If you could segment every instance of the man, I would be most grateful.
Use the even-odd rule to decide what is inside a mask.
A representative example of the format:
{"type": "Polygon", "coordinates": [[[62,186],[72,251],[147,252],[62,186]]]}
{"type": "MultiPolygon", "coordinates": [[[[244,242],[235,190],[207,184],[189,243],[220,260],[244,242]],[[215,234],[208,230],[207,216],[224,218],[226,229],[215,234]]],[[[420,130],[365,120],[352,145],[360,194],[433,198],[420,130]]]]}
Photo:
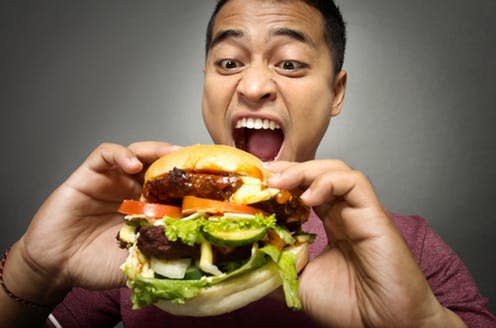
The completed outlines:
{"type": "Polygon", "coordinates": [[[166,143],[146,142],[133,144],[128,147],[105,143],[94,151],[74,174],[55,191],[39,210],[25,235],[13,246],[3,266],[4,287],[0,293],[0,326],[34,326],[43,324],[50,313],[64,326],[110,326],[122,318],[126,326],[202,325],[282,325],[307,327],[318,324],[345,327],[375,326],[384,327],[436,327],[495,326],[495,318],[485,309],[485,304],[463,264],[420,218],[394,216],[384,209],[364,174],[353,170],[344,163],[333,160],[313,161],[318,146],[331,118],[341,111],[346,85],[346,72],[341,69],[344,51],[344,27],[340,14],[331,2],[291,0],[231,0],[220,2],[209,26],[202,109],[205,122],[214,142],[242,147],[263,159],[275,174],[269,183],[274,187],[289,188],[300,186],[307,188],[301,198],[312,207],[324,225],[313,214],[308,225],[319,234],[313,249],[313,258],[301,275],[301,294],[304,312],[291,312],[277,301],[268,298],[233,313],[218,317],[197,319],[173,317],[152,307],[137,311],[130,310],[129,293],[123,287],[124,279],[119,267],[127,253],[114,246],[114,238],[123,220],[115,211],[116,205],[124,198],[136,198],[141,192],[139,173],[150,163],[162,155],[177,148],[166,143]]]}

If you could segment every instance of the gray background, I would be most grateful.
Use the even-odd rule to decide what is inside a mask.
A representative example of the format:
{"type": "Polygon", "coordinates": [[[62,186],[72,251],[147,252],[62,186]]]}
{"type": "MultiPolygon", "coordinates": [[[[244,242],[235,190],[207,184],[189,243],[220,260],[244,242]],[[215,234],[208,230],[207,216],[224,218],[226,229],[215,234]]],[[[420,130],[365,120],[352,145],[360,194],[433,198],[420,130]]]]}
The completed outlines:
{"type": "MultiPolygon", "coordinates": [[[[407,214],[416,213],[425,216],[433,227],[458,253],[472,272],[483,294],[489,297],[491,310],[496,313],[496,287],[494,201],[496,154],[494,87],[496,72],[496,2],[492,0],[413,1],[399,0],[356,1],[342,0],[341,6],[349,27],[349,44],[345,66],[349,73],[349,85],[343,113],[333,121],[318,154],[322,158],[340,158],[368,174],[383,202],[391,210],[407,214]]],[[[94,147],[105,140],[125,144],[138,140],[159,139],[183,145],[210,141],[200,116],[200,100],[202,87],[203,33],[214,1],[13,1],[2,0],[0,4],[0,79],[1,135],[2,227],[0,233],[0,248],[4,249],[20,237],[36,209],[52,190],[70,174],[94,147]]]]}

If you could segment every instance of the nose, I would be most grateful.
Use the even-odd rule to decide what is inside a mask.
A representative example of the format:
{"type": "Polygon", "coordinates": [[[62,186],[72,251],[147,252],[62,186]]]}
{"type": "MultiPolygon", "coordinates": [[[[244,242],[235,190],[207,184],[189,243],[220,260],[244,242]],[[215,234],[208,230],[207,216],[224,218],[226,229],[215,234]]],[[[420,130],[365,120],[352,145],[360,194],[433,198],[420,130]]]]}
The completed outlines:
{"type": "Polygon", "coordinates": [[[251,64],[245,68],[242,73],[241,80],[239,81],[237,90],[239,95],[242,100],[252,104],[259,104],[264,102],[273,101],[276,97],[276,85],[273,79],[271,70],[263,64],[251,64]]]}

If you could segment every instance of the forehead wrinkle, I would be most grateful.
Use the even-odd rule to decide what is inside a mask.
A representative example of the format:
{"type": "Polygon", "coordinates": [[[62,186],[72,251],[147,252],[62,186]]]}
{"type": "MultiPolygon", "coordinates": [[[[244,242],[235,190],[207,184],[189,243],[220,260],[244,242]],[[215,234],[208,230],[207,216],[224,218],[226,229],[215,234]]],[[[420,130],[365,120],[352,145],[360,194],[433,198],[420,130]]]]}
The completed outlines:
{"type": "Polygon", "coordinates": [[[234,0],[228,2],[220,11],[216,18],[212,29],[214,34],[208,48],[209,50],[223,41],[231,39],[239,40],[244,38],[247,43],[250,40],[259,40],[266,43],[275,37],[287,37],[292,40],[298,41],[315,49],[319,49],[320,38],[325,39],[325,34],[320,24],[314,24],[322,20],[320,13],[314,8],[308,5],[304,2],[296,1],[273,1],[259,0],[260,4],[255,9],[251,6],[246,7],[247,3],[246,0],[234,0]],[[264,25],[269,28],[265,31],[265,35],[255,35],[256,28],[264,25]],[[280,10],[282,5],[285,10],[280,10]]]}

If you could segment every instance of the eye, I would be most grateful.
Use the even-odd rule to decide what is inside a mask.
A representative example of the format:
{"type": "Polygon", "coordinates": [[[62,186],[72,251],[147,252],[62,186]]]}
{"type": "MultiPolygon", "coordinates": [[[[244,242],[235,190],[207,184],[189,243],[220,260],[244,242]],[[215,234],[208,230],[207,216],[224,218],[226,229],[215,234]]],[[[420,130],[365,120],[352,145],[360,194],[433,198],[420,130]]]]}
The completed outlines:
{"type": "Polygon", "coordinates": [[[292,60],[286,60],[279,62],[276,66],[276,68],[283,74],[294,76],[294,75],[303,74],[303,72],[307,67],[308,69],[308,65],[298,61],[292,60]]]}
{"type": "Polygon", "coordinates": [[[220,68],[222,71],[227,72],[235,72],[237,71],[245,65],[241,62],[237,60],[233,59],[222,59],[216,62],[216,66],[220,68]]]}

